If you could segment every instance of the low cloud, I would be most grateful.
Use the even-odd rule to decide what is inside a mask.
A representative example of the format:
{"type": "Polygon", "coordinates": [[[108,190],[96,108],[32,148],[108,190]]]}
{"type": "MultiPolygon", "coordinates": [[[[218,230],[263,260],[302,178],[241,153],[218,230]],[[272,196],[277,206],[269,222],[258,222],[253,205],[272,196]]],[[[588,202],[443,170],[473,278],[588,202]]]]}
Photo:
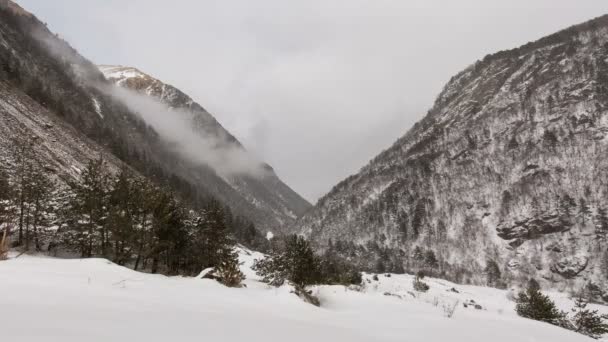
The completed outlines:
{"type": "Polygon", "coordinates": [[[88,67],[82,67],[82,63],[88,63],[67,42],[43,30],[38,30],[32,33],[36,39],[40,41],[55,58],[65,61],[72,66],[72,70],[79,81],[86,85],[94,87],[120,101],[152,127],[174,152],[194,163],[209,166],[221,176],[226,177],[245,175],[257,178],[261,178],[268,174],[268,168],[250,152],[226,136],[224,132],[219,131],[214,135],[197,128],[196,117],[197,113],[170,107],[159,100],[138,92],[100,81],[98,73],[90,70],[96,70],[92,64],[88,67]]]}
{"type": "Polygon", "coordinates": [[[203,164],[212,168],[220,175],[226,177],[245,175],[258,178],[262,177],[268,172],[262,163],[252,154],[232,141],[220,131],[216,136],[198,130],[193,113],[186,110],[171,108],[158,100],[144,94],[118,86],[106,84],[99,89],[124,103],[131,111],[135,113],[156,131],[165,142],[177,153],[188,160],[197,164],[203,164]]]}

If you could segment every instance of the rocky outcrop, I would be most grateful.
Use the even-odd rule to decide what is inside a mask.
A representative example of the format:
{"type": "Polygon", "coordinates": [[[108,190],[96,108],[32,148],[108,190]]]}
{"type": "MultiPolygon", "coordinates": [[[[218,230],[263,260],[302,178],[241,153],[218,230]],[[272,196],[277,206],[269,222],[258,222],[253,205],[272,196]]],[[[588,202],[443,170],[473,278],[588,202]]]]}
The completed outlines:
{"type": "Polygon", "coordinates": [[[550,267],[551,271],[567,279],[571,279],[575,277],[585,270],[589,262],[589,257],[585,255],[579,255],[571,257],[565,257],[560,259],[550,267]]]}
{"type": "Polygon", "coordinates": [[[515,222],[511,224],[500,224],[497,228],[497,233],[499,237],[505,240],[508,240],[511,247],[517,247],[521,245],[526,241],[536,239],[547,234],[553,234],[567,231],[572,227],[573,223],[567,218],[560,215],[561,214],[554,213],[515,222]]]}

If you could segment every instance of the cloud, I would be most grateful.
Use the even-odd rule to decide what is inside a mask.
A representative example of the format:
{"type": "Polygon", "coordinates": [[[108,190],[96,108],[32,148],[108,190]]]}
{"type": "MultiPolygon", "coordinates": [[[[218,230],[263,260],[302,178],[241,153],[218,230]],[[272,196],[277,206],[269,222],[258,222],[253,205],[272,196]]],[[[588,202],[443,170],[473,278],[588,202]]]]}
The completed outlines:
{"type": "Polygon", "coordinates": [[[145,0],[52,0],[17,0],[45,20],[88,57],[100,64],[117,64],[133,66],[181,89],[201,104],[247,147],[271,165],[286,182],[307,198],[313,201],[342,179],[355,172],[377,153],[386,148],[426,113],[444,84],[455,74],[488,53],[517,46],[577,23],[608,12],[608,1],[539,0],[464,0],[456,1],[434,0],[190,0],[161,1],[145,0]]]}
{"type": "Polygon", "coordinates": [[[113,85],[104,84],[98,88],[124,103],[129,109],[138,115],[159,134],[159,135],[173,150],[192,162],[209,166],[222,176],[227,177],[245,175],[260,178],[266,175],[267,171],[263,164],[249,152],[231,141],[224,135],[215,136],[196,129],[193,116],[197,114],[184,110],[171,108],[158,100],[144,94],[139,93],[132,90],[113,85]]]}

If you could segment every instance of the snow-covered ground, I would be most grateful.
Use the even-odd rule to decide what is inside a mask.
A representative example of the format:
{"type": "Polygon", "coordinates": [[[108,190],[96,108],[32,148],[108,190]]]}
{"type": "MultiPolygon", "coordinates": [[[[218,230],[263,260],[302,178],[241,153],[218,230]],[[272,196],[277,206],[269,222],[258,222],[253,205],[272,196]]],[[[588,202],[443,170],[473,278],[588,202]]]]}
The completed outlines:
{"type": "MultiPolygon", "coordinates": [[[[341,286],[324,286],[313,288],[323,305],[319,308],[303,302],[285,287],[274,289],[259,282],[249,266],[261,254],[240,250],[248,288],[230,289],[210,280],[145,274],[136,272],[101,259],[57,259],[45,257],[23,256],[0,263],[0,336],[3,341],[147,341],[282,341],[398,341],[402,342],[435,341],[497,342],[530,341],[570,342],[593,341],[584,336],[546,324],[517,317],[513,311],[514,305],[507,297],[508,292],[488,288],[455,285],[443,280],[427,279],[432,290],[422,295],[411,290],[411,275],[379,275],[376,282],[371,274],[364,277],[365,287],[358,292],[341,286]],[[443,307],[459,301],[453,317],[447,318],[443,307]],[[474,300],[483,309],[464,308],[462,303],[474,300]],[[451,292],[454,287],[459,293],[451,292]]],[[[571,305],[566,295],[554,294],[557,301],[566,308],[571,305]]]]}

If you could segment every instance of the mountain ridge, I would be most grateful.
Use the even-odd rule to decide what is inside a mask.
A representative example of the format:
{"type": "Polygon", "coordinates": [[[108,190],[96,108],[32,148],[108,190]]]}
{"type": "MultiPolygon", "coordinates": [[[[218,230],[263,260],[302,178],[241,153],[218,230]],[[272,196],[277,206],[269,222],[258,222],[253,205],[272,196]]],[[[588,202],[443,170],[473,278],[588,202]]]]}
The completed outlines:
{"type": "MultiPolygon", "coordinates": [[[[237,185],[243,189],[254,189],[257,193],[242,190],[228,183],[209,166],[195,163],[181,155],[175,153],[174,148],[160,137],[158,133],[120,99],[107,91],[115,86],[106,79],[94,64],[81,55],[65,41],[49,31],[47,27],[34,16],[9,0],[0,0],[0,78],[10,92],[23,93],[45,110],[35,110],[26,114],[42,118],[49,113],[78,132],[77,136],[70,135],[79,143],[84,139],[97,146],[93,149],[107,156],[117,168],[124,163],[160,184],[169,186],[184,199],[196,206],[212,198],[217,198],[237,216],[246,217],[262,230],[277,230],[295,219],[296,214],[291,213],[293,200],[297,204],[298,196],[288,197],[294,192],[278,179],[271,178],[262,184],[254,179],[239,179],[237,185]],[[277,196],[274,189],[279,189],[284,197],[277,196]],[[258,193],[265,197],[256,198],[258,193]]],[[[55,167],[58,171],[69,170],[73,163],[78,168],[94,157],[89,153],[73,153],[74,158],[80,158],[77,163],[63,158],[55,167]]],[[[10,148],[11,140],[4,140],[1,148],[6,156],[10,148]]],[[[65,140],[61,148],[69,146],[65,140]]],[[[3,115],[2,120],[11,118],[3,115]]],[[[6,128],[11,126],[6,120],[6,128]]]]}
{"type": "Polygon", "coordinates": [[[445,86],[427,115],[387,149],[374,158],[357,173],[340,182],[297,222],[295,229],[308,236],[322,248],[338,248],[368,268],[425,269],[424,262],[415,258],[415,250],[432,251],[440,261],[433,271],[455,281],[485,283],[483,272],[490,260],[499,264],[505,283],[512,284],[529,277],[538,277],[551,286],[571,288],[591,283],[595,285],[605,283],[608,261],[604,232],[608,227],[605,221],[605,189],[597,186],[606,182],[606,175],[599,170],[605,167],[600,157],[606,149],[608,94],[606,77],[608,54],[608,16],[602,16],[516,48],[489,55],[455,75],[445,86]],[[582,168],[583,164],[594,165],[591,169],[582,168]]]}

